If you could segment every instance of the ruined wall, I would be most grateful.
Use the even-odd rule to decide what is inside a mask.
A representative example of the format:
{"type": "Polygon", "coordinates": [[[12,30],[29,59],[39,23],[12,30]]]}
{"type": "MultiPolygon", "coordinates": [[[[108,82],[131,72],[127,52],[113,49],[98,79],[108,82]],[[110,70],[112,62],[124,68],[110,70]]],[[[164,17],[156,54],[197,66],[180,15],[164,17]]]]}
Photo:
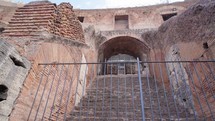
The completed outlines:
{"type": "MultiPolygon", "coordinates": [[[[143,34],[143,39],[146,40],[152,49],[151,54],[151,60],[170,60],[168,61],[177,60],[213,60],[215,51],[214,50],[215,47],[214,44],[215,32],[214,27],[214,11],[215,1],[210,1],[204,0],[190,7],[190,8],[180,15],[172,18],[162,24],[158,29],[158,31],[153,31],[143,34]],[[208,47],[204,47],[204,43],[206,43],[208,47]]],[[[213,79],[211,74],[213,73],[214,66],[211,62],[209,67],[207,63],[182,63],[180,68],[175,64],[166,66],[167,68],[178,76],[178,81],[182,80],[184,82],[179,84],[175,91],[177,92],[178,88],[184,88],[181,90],[187,90],[184,84],[190,87],[193,97],[194,104],[198,114],[202,116],[210,117],[210,113],[208,105],[206,103],[206,99],[211,106],[212,112],[213,110],[214,101],[213,103],[212,98],[214,87],[212,81],[213,79]],[[203,112],[199,106],[202,103],[203,112]],[[181,77],[183,72],[185,77],[181,77]],[[204,91],[207,97],[204,97],[204,91]],[[196,86],[196,91],[194,90],[196,86]]],[[[172,76],[167,73],[167,76],[165,78],[167,84],[168,82],[174,86],[177,84],[176,79],[171,80],[171,76],[169,79],[168,75],[172,76]]]]}
{"type": "Polygon", "coordinates": [[[20,55],[13,46],[9,44],[1,39],[0,42],[0,92],[0,119],[3,121],[7,121],[13,109],[13,105],[15,104],[15,101],[19,95],[21,87],[22,89],[23,87],[23,85],[22,85],[27,75],[30,68],[30,62],[25,58],[21,56],[20,55]]]}
{"type": "Polygon", "coordinates": [[[75,10],[76,15],[80,17],[84,17],[84,20],[82,24],[85,28],[86,27],[90,25],[94,25],[96,29],[103,31],[112,30],[116,29],[115,28],[115,16],[128,15],[128,28],[131,29],[138,29],[153,28],[157,28],[163,23],[162,14],[172,13],[176,13],[177,12],[179,14],[183,12],[191,3],[187,2],[188,3],[175,3],[167,5],[158,5],[142,7],[128,8],[107,9],[89,10],[75,10]]]}
{"type": "MultiPolygon", "coordinates": [[[[28,116],[29,115],[32,106],[32,111],[31,117],[30,115],[30,120],[33,120],[38,108],[39,103],[41,106],[39,110],[38,117],[36,118],[41,118],[42,116],[46,101],[53,77],[56,75],[55,80],[53,83],[53,90],[49,97],[49,101],[50,101],[47,106],[47,110],[46,114],[44,118],[47,119],[49,118],[49,114],[52,108],[54,108],[52,113],[56,116],[56,110],[60,105],[63,112],[64,110],[65,105],[63,105],[65,102],[67,97],[68,96],[64,95],[62,105],[59,104],[61,95],[59,93],[61,93],[63,87],[63,83],[65,79],[66,75],[67,76],[66,80],[67,84],[71,81],[72,75],[72,71],[76,70],[74,76],[74,80],[75,80],[72,87],[75,89],[75,87],[77,83],[80,67],[75,67],[75,69],[74,70],[71,66],[69,69],[66,65],[64,67],[60,66],[52,65],[54,66],[48,66],[45,68],[45,72],[43,72],[43,66],[39,66],[37,65],[38,63],[47,62],[80,62],[82,58],[82,54],[81,50],[76,47],[72,47],[60,44],[50,43],[42,43],[40,46],[38,51],[35,56],[34,60],[34,64],[24,84],[24,86],[20,95],[16,102],[15,107],[14,105],[14,110],[10,117],[10,120],[27,120],[28,116]],[[52,103],[54,99],[55,90],[56,90],[58,85],[60,85],[59,87],[59,91],[57,94],[57,98],[55,103],[53,107],[52,103]],[[40,83],[40,80],[43,73],[45,73],[45,76],[43,78],[38,94],[36,98],[35,97],[37,91],[36,91],[40,83]],[[44,93],[45,91],[42,102],[40,104],[40,99],[42,95],[43,91],[44,87],[45,88],[44,93]],[[35,105],[31,106],[35,98],[35,105]],[[49,78],[47,82],[46,81],[47,78],[49,78]],[[60,84],[58,82],[58,80],[60,80],[60,84]]],[[[73,105],[74,99],[72,98],[69,100],[71,101],[70,105],[67,106],[71,107],[73,105]]],[[[65,94],[70,89],[69,86],[66,86],[64,92],[65,94]]],[[[72,97],[74,97],[74,93],[73,95],[71,92],[72,97]]]]}
{"type": "Polygon", "coordinates": [[[41,36],[41,34],[45,31],[52,34],[62,37],[75,40],[80,42],[84,42],[84,37],[82,27],[74,13],[73,9],[72,11],[72,6],[68,3],[63,3],[57,6],[55,4],[48,1],[38,1],[34,2],[31,2],[17,9],[7,28],[5,28],[5,30],[3,34],[3,36],[17,37],[24,37],[22,36],[31,37],[36,37],[41,36]]]}
{"type": "Polygon", "coordinates": [[[73,39],[78,40],[82,42],[84,42],[84,38],[82,26],[81,26],[79,21],[74,13],[73,8],[69,3],[60,3],[62,4],[58,5],[56,10],[54,14],[54,19],[51,24],[49,29],[51,33],[64,37],[73,39]]]}
{"type": "MultiPolygon", "coordinates": [[[[60,120],[63,120],[65,111],[69,114],[74,105],[79,102],[83,91],[81,87],[86,87],[89,83],[89,75],[95,72],[90,71],[86,71],[86,77],[82,76],[85,70],[91,70],[93,66],[85,65],[84,66],[78,65],[57,65],[53,64],[48,66],[38,65],[40,63],[61,63],[84,62],[95,62],[95,52],[93,48],[84,43],[84,36],[81,25],[77,19],[72,9],[71,5],[67,3],[63,3],[58,6],[48,1],[38,1],[27,4],[23,7],[17,9],[8,26],[1,37],[5,41],[11,44],[21,55],[26,57],[31,62],[32,66],[26,79],[22,78],[20,80],[20,86],[15,87],[19,89],[19,87],[23,86],[20,93],[17,90],[17,96],[12,96],[16,99],[10,101],[14,103],[9,105],[14,109],[10,114],[3,113],[7,116],[5,120],[17,121],[32,120],[36,117],[38,119],[51,119],[55,120],[58,115],[60,120]],[[59,88],[59,91],[55,95],[55,90],[59,88]],[[76,94],[75,93],[76,87],[79,87],[76,94]],[[53,88],[51,92],[50,92],[51,84],[53,88]],[[51,103],[55,100],[55,103],[51,103]],[[48,95],[49,91],[50,95],[48,95]]],[[[4,71],[0,71],[1,74],[4,71]]],[[[10,93],[10,86],[9,91],[10,93]]]]}

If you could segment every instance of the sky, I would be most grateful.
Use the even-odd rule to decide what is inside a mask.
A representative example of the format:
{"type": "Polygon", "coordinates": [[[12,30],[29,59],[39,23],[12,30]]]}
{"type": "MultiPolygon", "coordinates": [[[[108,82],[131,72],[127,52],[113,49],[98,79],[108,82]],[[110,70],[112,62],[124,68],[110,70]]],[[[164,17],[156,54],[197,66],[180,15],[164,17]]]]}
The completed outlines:
{"type": "MultiPolygon", "coordinates": [[[[111,8],[128,7],[144,6],[158,4],[169,2],[170,3],[180,1],[185,1],[183,0],[48,0],[50,1],[58,4],[62,2],[67,2],[71,3],[74,7],[75,8],[86,9],[90,9],[107,8],[111,8]]],[[[27,3],[33,0],[12,0],[18,2],[27,3]]]]}

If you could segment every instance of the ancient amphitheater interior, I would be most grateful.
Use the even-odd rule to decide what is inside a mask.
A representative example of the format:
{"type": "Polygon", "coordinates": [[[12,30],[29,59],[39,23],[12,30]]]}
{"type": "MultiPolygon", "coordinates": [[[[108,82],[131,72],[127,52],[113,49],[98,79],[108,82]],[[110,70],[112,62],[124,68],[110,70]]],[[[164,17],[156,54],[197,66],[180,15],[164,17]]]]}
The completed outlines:
{"type": "Polygon", "coordinates": [[[1,1],[0,6],[0,121],[88,121],[204,121],[215,121],[215,0],[188,0],[172,3],[138,7],[98,9],[74,9],[72,4],[65,2],[58,4],[45,0],[30,2],[24,5],[1,1]]]}

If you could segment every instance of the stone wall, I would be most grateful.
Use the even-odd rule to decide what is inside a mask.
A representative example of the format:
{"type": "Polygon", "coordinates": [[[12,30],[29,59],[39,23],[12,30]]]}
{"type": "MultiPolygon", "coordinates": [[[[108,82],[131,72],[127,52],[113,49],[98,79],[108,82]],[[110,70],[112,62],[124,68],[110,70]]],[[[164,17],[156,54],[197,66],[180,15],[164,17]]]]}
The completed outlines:
{"type": "MultiPolygon", "coordinates": [[[[28,119],[33,120],[37,114],[37,119],[42,119],[42,115],[44,114],[44,119],[51,119],[55,120],[56,116],[59,116],[59,120],[63,120],[65,109],[69,115],[69,113],[75,104],[79,102],[83,92],[81,87],[86,87],[89,83],[89,75],[95,72],[89,71],[86,72],[86,78],[82,75],[86,68],[91,70],[93,66],[84,66],[76,65],[78,66],[70,65],[58,66],[54,64],[43,68],[43,66],[38,66],[39,63],[61,63],[84,62],[95,62],[95,50],[84,43],[84,36],[81,25],[77,19],[72,9],[71,5],[67,3],[63,3],[58,6],[47,1],[42,1],[38,2],[32,2],[16,10],[14,17],[11,21],[8,28],[4,31],[2,39],[13,45],[21,55],[26,57],[31,62],[32,66],[26,79],[20,79],[22,82],[23,88],[21,88],[21,92],[17,91],[17,96],[12,96],[16,99],[12,100],[16,103],[11,104],[12,113],[8,114],[5,113],[7,120],[10,114],[9,120],[23,121],[28,119]],[[59,91],[55,97],[55,93],[52,90],[49,97],[48,94],[52,82],[51,78],[53,78],[56,74],[56,78],[53,82],[53,89],[56,90],[59,85],[59,91]],[[43,27],[43,23],[35,24],[39,21],[44,21],[49,20],[43,27]],[[75,93],[77,84],[79,88],[76,95],[75,93]],[[50,103],[56,98],[55,102],[54,104],[50,103]],[[49,99],[47,106],[46,106],[46,99],[49,99]],[[41,77],[43,74],[44,76],[40,84],[41,77]],[[45,106],[48,109],[43,113],[45,106]],[[51,12],[51,14],[46,15],[47,12],[51,12]],[[26,27],[31,24],[35,26],[26,27]],[[73,79],[73,82],[71,86],[69,85],[73,79]],[[69,90],[71,93],[68,98],[69,90]],[[21,18],[18,16],[25,16],[21,18]],[[32,31],[29,33],[25,31],[32,31]],[[62,66],[64,69],[60,70],[62,66]],[[51,116],[48,115],[52,112],[51,116]],[[58,79],[60,82],[58,85],[58,79]],[[19,25],[21,22],[22,26],[19,25]],[[85,84],[82,82],[85,81],[85,84]]],[[[6,97],[4,93],[2,97],[6,97]]],[[[19,88],[20,86],[18,84],[17,88],[19,88]]],[[[10,86],[8,91],[10,93],[10,86]]]]}
{"type": "MultiPolygon", "coordinates": [[[[47,99],[49,99],[44,117],[44,119],[55,119],[58,114],[60,121],[64,117],[64,113],[67,106],[67,112],[69,115],[69,112],[76,103],[78,103],[82,95],[82,87],[86,87],[89,83],[89,77],[87,76],[94,72],[86,70],[86,78],[82,75],[85,73],[85,69],[92,69],[92,66],[69,65],[55,65],[55,64],[42,68],[45,66],[38,66],[38,63],[56,63],[61,62],[59,63],[86,62],[92,60],[86,60],[85,56],[87,54],[85,49],[77,46],[65,45],[58,43],[43,42],[34,48],[35,52],[33,58],[31,55],[31,60],[33,60],[33,65],[27,78],[25,81],[24,86],[14,106],[14,110],[10,116],[10,120],[15,120],[19,121],[28,119],[28,114],[31,112],[29,119],[32,120],[34,119],[35,115],[37,115],[37,119],[42,119],[43,111],[44,111],[47,99]],[[53,88],[49,97],[48,95],[51,85],[52,79],[55,77],[53,84],[53,88]],[[68,98],[67,94],[71,89],[71,92],[68,105],[66,105],[67,98],[68,98]],[[56,99],[54,105],[52,103],[55,97],[55,91],[58,87],[59,90],[56,94],[56,99]],[[79,87],[77,92],[78,96],[76,96],[76,102],[75,99],[75,93],[77,85],[79,87]],[[39,86],[42,75],[44,75],[41,83],[40,87],[39,86]],[[73,81],[72,86],[69,86],[72,79],[73,81]],[[52,110],[52,114],[49,118],[49,116],[52,110]],[[39,89],[38,94],[37,91],[38,86],[39,89]],[[34,99],[35,101],[34,106],[33,103],[34,99]],[[62,96],[61,104],[60,102],[62,96]],[[44,95],[42,96],[43,91],[44,95]],[[40,108],[37,106],[40,105],[40,108]],[[64,87],[64,83],[66,84],[64,87]],[[35,99],[36,93],[37,95],[35,99]],[[61,109],[58,111],[57,109],[61,109]],[[60,83],[57,82],[60,81],[60,83]]],[[[92,52],[90,56],[93,56],[92,52]]]]}
{"type": "Polygon", "coordinates": [[[84,42],[84,37],[82,27],[75,14],[74,15],[73,7],[68,3],[63,3],[57,6],[55,4],[48,1],[38,1],[34,2],[31,2],[22,7],[18,8],[15,13],[8,26],[5,30],[3,34],[3,36],[18,37],[24,37],[22,36],[31,37],[36,37],[40,36],[42,32],[47,31],[47,32],[58,36],[63,37],[81,42],[84,42]]]}
{"type": "Polygon", "coordinates": [[[23,83],[27,75],[30,68],[30,62],[25,58],[21,56],[20,55],[13,46],[2,40],[0,40],[0,83],[1,87],[0,98],[0,119],[3,121],[7,121],[13,109],[15,102],[15,101],[19,95],[21,87],[22,89],[23,87],[23,83]],[[5,86],[5,90],[4,88],[5,86]]]}
{"type": "MultiPolygon", "coordinates": [[[[175,57],[179,58],[179,60],[212,60],[215,58],[213,52],[214,54],[214,40],[215,36],[214,32],[215,24],[212,20],[214,20],[214,14],[213,16],[214,11],[215,1],[210,1],[204,0],[190,7],[190,8],[180,15],[172,18],[165,22],[159,27],[157,31],[146,32],[142,37],[149,45],[153,49],[150,53],[151,60],[175,60],[175,57]],[[202,44],[207,43],[208,47],[206,49],[202,44]]],[[[213,107],[214,103],[211,96],[213,93],[214,88],[212,87],[213,83],[212,84],[211,79],[206,79],[210,77],[212,72],[209,67],[214,67],[213,63],[208,63],[211,65],[207,67],[207,63],[193,63],[197,65],[195,67],[192,63],[185,63],[181,65],[181,69],[185,76],[180,79],[181,73],[176,73],[180,80],[184,80],[185,85],[180,85],[180,89],[181,88],[187,89],[184,86],[186,85],[190,87],[190,91],[193,96],[193,102],[198,114],[204,116],[210,117],[210,112],[208,106],[205,102],[208,102],[212,106],[212,110],[214,109],[213,107]],[[199,108],[201,102],[203,109],[203,114],[200,106],[199,108]],[[198,70],[199,80],[195,70],[198,70]],[[206,93],[206,99],[204,96],[204,90],[206,93]],[[197,87],[195,92],[194,84],[197,87]],[[199,104],[198,98],[199,97],[200,102],[199,104]],[[201,64],[203,67],[202,69],[201,64]]],[[[167,74],[164,78],[165,82],[171,84],[172,82],[174,87],[176,80],[171,81],[168,76],[168,72],[164,69],[167,74]]],[[[171,68],[174,66],[168,66],[169,71],[175,72],[173,71],[181,70],[179,66],[173,64],[176,68],[171,68]]],[[[156,69],[156,75],[160,75],[158,69],[156,69]]]]}
{"type": "Polygon", "coordinates": [[[80,17],[84,17],[84,20],[82,24],[84,28],[88,27],[90,25],[94,25],[96,30],[105,31],[115,30],[115,16],[119,16],[128,15],[128,29],[143,29],[154,28],[158,28],[163,22],[162,14],[172,13],[176,13],[181,14],[185,9],[193,3],[187,2],[184,3],[176,3],[165,5],[158,5],[142,7],[128,8],[105,9],[88,10],[84,10],[76,9],[75,11],[76,15],[80,17]]]}
{"type": "Polygon", "coordinates": [[[82,42],[84,42],[84,38],[83,31],[82,27],[79,21],[74,13],[73,8],[69,3],[60,3],[62,4],[58,5],[56,10],[54,14],[54,19],[51,24],[49,30],[52,33],[56,35],[57,35],[68,38],[78,40],[82,42]]]}

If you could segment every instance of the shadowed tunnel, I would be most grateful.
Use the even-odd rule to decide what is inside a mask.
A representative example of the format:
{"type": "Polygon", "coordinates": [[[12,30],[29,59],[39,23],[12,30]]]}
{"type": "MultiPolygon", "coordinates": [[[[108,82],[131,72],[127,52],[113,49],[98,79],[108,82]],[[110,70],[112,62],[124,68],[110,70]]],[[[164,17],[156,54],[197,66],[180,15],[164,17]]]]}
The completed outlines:
{"type": "MultiPolygon", "coordinates": [[[[119,36],[121,37],[116,37],[109,40],[101,44],[99,48],[98,62],[102,62],[109,61],[107,62],[114,61],[120,62],[127,61],[136,61],[137,58],[144,61],[147,60],[149,49],[143,42],[133,37],[125,36],[119,36]]],[[[105,73],[104,69],[105,69],[107,74],[110,73],[120,74],[120,69],[124,70],[125,71],[121,73],[128,74],[133,74],[137,73],[137,67],[133,67],[133,64],[127,64],[121,64],[121,66],[116,65],[113,65],[113,70],[111,70],[112,66],[112,65],[107,64],[106,70],[104,65],[99,68],[102,69],[98,72],[101,74],[105,73]],[[112,72],[113,71],[115,72],[112,72]]],[[[142,64],[141,68],[146,66],[142,64]]]]}
{"type": "Polygon", "coordinates": [[[120,54],[126,54],[131,56],[135,58],[139,57],[141,61],[142,60],[146,59],[146,58],[149,52],[149,48],[141,41],[133,37],[125,36],[119,36],[121,37],[116,37],[109,40],[101,44],[99,48],[98,62],[104,62],[106,58],[106,60],[108,60],[113,56],[120,54]]]}

